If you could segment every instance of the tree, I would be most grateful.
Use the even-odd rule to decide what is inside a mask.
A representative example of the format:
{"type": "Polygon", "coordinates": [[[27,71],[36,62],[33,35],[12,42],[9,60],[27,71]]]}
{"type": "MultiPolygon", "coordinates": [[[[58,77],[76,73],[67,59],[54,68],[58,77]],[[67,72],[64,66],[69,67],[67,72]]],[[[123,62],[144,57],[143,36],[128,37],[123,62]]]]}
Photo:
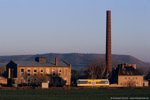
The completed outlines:
{"type": "Polygon", "coordinates": [[[39,73],[35,75],[29,75],[26,73],[25,72],[22,76],[22,77],[17,78],[17,80],[15,80],[15,83],[18,84],[24,84],[37,85],[41,85],[42,82],[46,82],[50,80],[49,76],[48,75],[39,73]]]}
{"type": "Polygon", "coordinates": [[[6,67],[2,67],[1,69],[0,67],[0,76],[5,76],[3,77],[7,76],[6,71],[6,67]]]}
{"type": "Polygon", "coordinates": [[[90,79],[95,79],[102,78],[106,77],[107,73],[106,75],[106,70],[105,63],[104,59],[100,59],[102,60],[98,59],[96,60],[95,60],[88,62],[87,69],[85,69],[85,73],[88,77],[90,79]]]}
{"type": "Polygon", "coordinates": [[[41,85],[42,82],[45,82],[50,81],[49,77],[47,75],[38,73],[36,76],[33,76],[31,77],[32,79],[31,83],[37,85],[41,85]]]}
{"type": "Polygon", "coordinates": [[[128,81],[127,82],[127,86],[130,87],[135,87],[136,86],[136,82],[132,80],[128,81]]]}

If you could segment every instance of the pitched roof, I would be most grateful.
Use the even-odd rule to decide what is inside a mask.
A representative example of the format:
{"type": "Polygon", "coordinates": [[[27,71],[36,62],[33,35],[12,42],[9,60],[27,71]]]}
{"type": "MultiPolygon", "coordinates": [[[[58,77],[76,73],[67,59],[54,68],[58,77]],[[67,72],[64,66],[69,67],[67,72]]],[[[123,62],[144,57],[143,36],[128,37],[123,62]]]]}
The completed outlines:
{"type": "MultiPolygon", "coordinates": [[[[48,62],[46,63],[39,63],[35,61],[13,61],[14,63],[19,65],[20,66],[28,66],[33,67],[31,66],[36,67],[41,67],[39,66],[46,67],[52,67],[56,66],[55,63],[48,62]]],[[[60,67],[65,67],[70,65],[64,62],[61,62],[59,61],[57,66],[60,67]]]]}
{"type": "Polygon", "coordinates": [[[126,67],[122,68],[120,67],[119,69],[119,73],[117,74],[122,75],[142,75],[138,70],[133,68],[134,67],[129,66],[131,67],[126,67]]]}

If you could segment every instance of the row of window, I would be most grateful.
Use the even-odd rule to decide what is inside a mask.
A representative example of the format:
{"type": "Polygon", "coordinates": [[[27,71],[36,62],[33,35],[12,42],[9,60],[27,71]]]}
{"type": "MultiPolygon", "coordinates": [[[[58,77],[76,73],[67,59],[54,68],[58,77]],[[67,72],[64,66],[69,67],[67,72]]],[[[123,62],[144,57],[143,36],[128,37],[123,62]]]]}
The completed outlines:
{"type": "MultiPolygon", "coordinates": [[[[134,83],[120,83],[120,85],[134,85],[134,83]]],[[[136,82],[136,86],[137,85],[140,83],[136,82]]]]}
{"type": "MultiPolygon", "coordinates": [[[[60,69],[59,68],[58,73],[61,73],[62,71],[62,69],[60,69]]],[[[27,72],[30,73],[32,71],[29,69],[27,69],[27,72]]],[[[24,73],[25,72],[24,69],[21,69],[21,72],[24,73]]],[[[33,72],[36,73],[37,71],[37,69],[34,69],[33,72]]],[[[56,72],[56,69],[52,69],[52,72],[56,72]]],[[[44,70],[42,69],[40,69],[40,72],[44,72],[44,70]]],[[[48,72],[49,72],[48,68],[47,71],[48,72]]]]}
{"type": "Polygon", "coordinates": [[[126,79],[131,80],[135,80],[133,79],[137,80],[139,78],[135,77],[136,78],[132,77],[127,77],[129,78],[125,77],[125,80],[128,80],[126,79]]]}
{"type": "MultiPolygon", "coordinates": [[[[57,75],[61,76],[63,71],[63,75],[67,75],[68,71],[67,69],[57,69],[59,70],[55,69],[52,69],[46,68],[45,73],[44,70],[41,68],[39,71],[42,75],[42,73],[50,74],[55,75],[53,76],[57,75]],[[50,73],[50,70],[52,70],[52,73],[50,73]]],[[[33,75],[36,75],[38,71],[39,70],[35,69],[31,70],[32,69],[27,69],[25,72],[25,69],[21,68],[21,73],[19,74],[24,75],[25,73],[26,72],[29,77],[32,70],[33,71],[33,75]]]]}
{"type": "MultiPolygon", "coordinates": [[[[57,75],[54,71],[52,74],[53,76],[57,75]]],[[[32,74],[28,73],[27,72],[27,76],[30,76],[32,74]]],[[[32,75],[36,76],[38,74],[35,73],[32,75]]],[[[26,74],[22,73],[20,74],[23,76],[26,74]]],[[[58,73],[59,77],[61,74],[62,73],[58,73]]]]}

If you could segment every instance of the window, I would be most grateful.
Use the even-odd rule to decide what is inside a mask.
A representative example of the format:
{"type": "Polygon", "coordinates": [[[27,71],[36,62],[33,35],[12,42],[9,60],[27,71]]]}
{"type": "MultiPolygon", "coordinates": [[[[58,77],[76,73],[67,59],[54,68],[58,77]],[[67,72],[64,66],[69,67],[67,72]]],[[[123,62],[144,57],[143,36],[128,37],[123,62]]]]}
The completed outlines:
{"type": "Polygon", "coordinates": [[[27,72],[30,72],[30,69],[28,69],[27,72]]]}
{"type": "Polygon", "coordinates": [[[61,75],[62,71],[62,69],[59,69],[58,71],[59,77],[61,75]]]}
{"type": "Polygon", "coordinates": [[[35,68],[34,70],[35,74],[37,71],[35,68]]]}
{"type": "Polygon", "coordinates": [[[127,78],[128,77],[125,77],[125,81],[127,78]]]}
{"type": "Polygon", "coordinates": [[[24,72],[24,69],[21,69],[21,72],[24,72]]]}
{"type": "Polygon", "coordinates": [[[57,70],[53,69],[52,70],[53,75],[56,75],[55,71],[57,70]]]}
{"type": "Polygon", "coordinates": [[[135,80],[137,80],[137,77],[135,77],[135,80]]]}
{"type": "Polygon", "coordinates": [[[130,76],[128,79],[130,80],[130,76]]]}
{"type": "Polygon", "coordinates": [[[36,74],[33,75],[36,76],[36,74]]]}
{"type": "Polygon", "coordinates": [[[91,82],[85,81],[78,81],[78,84],[91,84],[91,82]]]}
{"type": "Polygon", "coordinates": [[[63,72],[61,71],[63,70],[59,69],[59,73],[63,72]]]}
{"type": "Polygon", "coordinates": [[[101,82],[96,82],[96,84],[108,84],[108,81],[99,81],[101,82]]]}
{"type": "Polygon", "coordinates": [[[55,75],[55,72],[53,72],[53,75],[55,75]]]}
{"type": "Polygon", "coordinates": [[[43,72],[43,69],[41,69],[41,72],[43,72]]]}
{"type": "Polygon", "coordinates": [[[26,74],[29,76],[30,76],[30,74],[26,74]]]}

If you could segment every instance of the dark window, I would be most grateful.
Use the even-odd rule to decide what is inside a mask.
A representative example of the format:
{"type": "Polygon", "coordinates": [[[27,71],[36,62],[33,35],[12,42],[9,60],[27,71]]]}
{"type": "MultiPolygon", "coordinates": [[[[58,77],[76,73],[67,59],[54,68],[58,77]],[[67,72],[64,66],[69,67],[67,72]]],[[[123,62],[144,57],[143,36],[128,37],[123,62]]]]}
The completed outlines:
{"type": "Polygon", "coordinates": [[[91,84],[91,82],[85,81],[78,81],[78,84],[91,84]]]}
{"type": "Polygon", "coordinates": [[[41,72],[43,72],[43,69],[41,69],[41,72]]]}
{"type": "Polygon", "coordinates": [[[55,73],[52,74],[55,75],[55,73]]]}
{"type": "Polygon", "coordinates": [[[96,82],[96,84],[108,84],[108,82],[106,81],[99,81],[101,82],[96,82]]]}
{"type": "Polygon", "coordinates": [[[37,72],[36,68],[35,70],[34,68],[34,72],[37,72]]]}
{"type": "Polygon", "coordinates": [[[30,74],[26,74],[29,76],[30,76],[30,74]]]}
{"type": "Polygon", "coordinates": [[[60,70],[59,68],[59,72],[62,72],[61,68],[60,70]]]}
{"type": "Polygon", "coordinates": [[[21,72],[24,72],[24,69],[21,69],[21,72]]]}
{"type": "Polygon", "coordinates": [[[28,72],[30,72],[30,69],[28,69],[28,72]]]}
{"type": "Polygon", "coordinates": [[[36,76],[36,74],[33,75],[36,76]]]}

